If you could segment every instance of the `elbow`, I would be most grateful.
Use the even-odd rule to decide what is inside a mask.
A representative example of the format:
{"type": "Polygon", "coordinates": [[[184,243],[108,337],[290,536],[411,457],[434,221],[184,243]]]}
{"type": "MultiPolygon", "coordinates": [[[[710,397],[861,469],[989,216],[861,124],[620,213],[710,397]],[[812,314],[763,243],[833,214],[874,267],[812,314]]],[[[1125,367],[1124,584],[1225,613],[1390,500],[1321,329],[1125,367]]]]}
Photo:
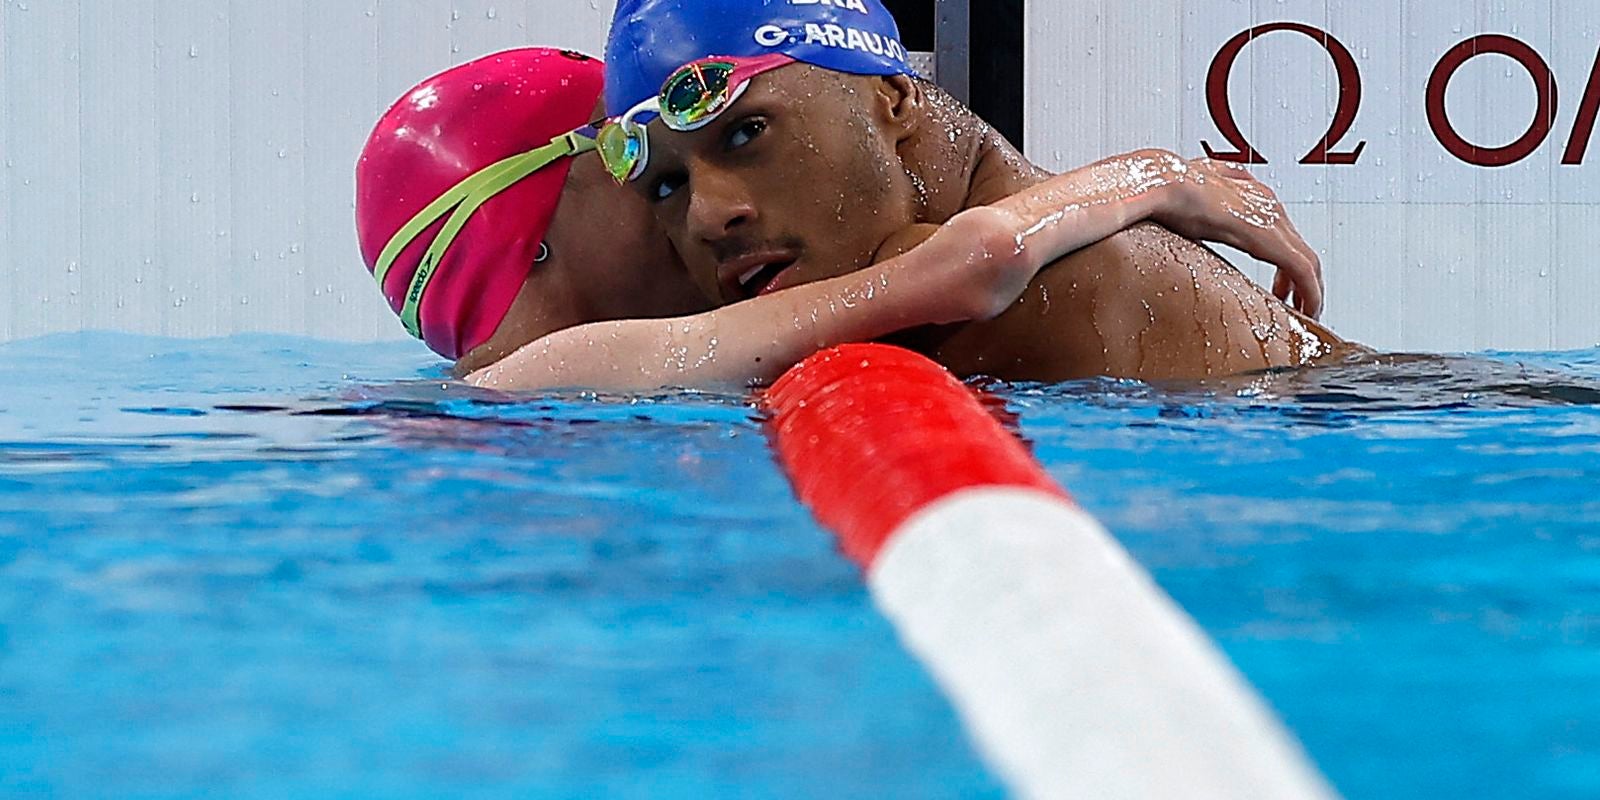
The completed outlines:
{"type": "Polygon", "coordinates": [[[998,267],[1018,257],[1022,253],[1021,239],[1025,229],[1022,219],[1009,211],[993,206],[980,206],[963,211],[946,224],[947,233],[959,246],[969,253],[974,266],[989,268],[998,267]]]}

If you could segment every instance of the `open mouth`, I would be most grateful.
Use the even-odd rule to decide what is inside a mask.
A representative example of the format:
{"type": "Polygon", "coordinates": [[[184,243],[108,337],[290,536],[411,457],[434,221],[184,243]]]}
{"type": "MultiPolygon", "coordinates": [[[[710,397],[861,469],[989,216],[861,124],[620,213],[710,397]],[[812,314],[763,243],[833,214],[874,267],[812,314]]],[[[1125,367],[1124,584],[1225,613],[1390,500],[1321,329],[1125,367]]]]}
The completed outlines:
{"type": "Polygon", "coordinates": [[[754,297],[772,291],[778,277],[783,272],[796,263],[796,259],[785,260],[755,265],[740,275],[737,282],[740,293],[746,298],[754,297]]]}

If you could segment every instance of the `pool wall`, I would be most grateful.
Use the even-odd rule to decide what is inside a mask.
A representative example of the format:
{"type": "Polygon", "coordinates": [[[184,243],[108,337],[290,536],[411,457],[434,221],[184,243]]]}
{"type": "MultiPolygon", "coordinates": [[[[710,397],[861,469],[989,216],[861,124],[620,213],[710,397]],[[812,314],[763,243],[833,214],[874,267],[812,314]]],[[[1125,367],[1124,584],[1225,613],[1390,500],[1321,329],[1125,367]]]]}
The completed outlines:
{"type": "MultiPolygon", "coordinates": [[[[1445,350],[1570,348],[1600,344],[1600,272],[1587,257],[1600,243],[1596,153],[1562,164],[1587,137],[1578,111],[1600,104],[1600,85],[1587,92],[1600,14],[1584,3],[1441,0],[1409,4],[1335,0],[1027,0],[1026,149],[1038,162],[1056,169],[1152,143],[1190,154],[1230,148],[1214,109],[1228,106],[1243,138],[1268,162],[1254,167],[1287,201],[1300,228],[1323,255],[1329,278],[1329,322],[1346,334],[1380,347],[1445,350]],[[1554,122],[1514,164],[1474,166],[1443,143],[1428,112],[1429,78],[1458,45],[1487,33],[1514,38],[1528,50],[1466,58],[1443,83],[1442,112],[1473,160],[1520,138],[1538,116],[1542,87],[1554,122]],[[1297,164],[1337,116],[1341,91],[1332,40],[1345,46],[1363,87],[1349,130],[1331,149],[1337,154],[1367,143],[1352,164],[1297,164]],[[1228,41],[1253,28],[1261,36],[1240,49],[1216,102],[1209,101],[1207,76],[1228,41]],[[1288,21],[1314,31],[1261,28],[1288,21]]],[[[260,4],[203,0],[5,0],[0,15],[0,341],[85,328],[195,337],[261,331],[350,339],[404,337],[361,267],[352,231],[353,163],[363,139],[382,110],[417,80],[460,61],[508,47],[539,43],[599,52],[612,1],[482,0],[260,4]]]]}
{"type": "Polygon", "coordinates": [[[361,144],[384,109],[417,81],[462,61],[497,50],[536,43],[601,52],[612,3],[484,0],[254,3],[207,0],[8,0],[0,5],[0,324],[0,340],[88,328],[183,336],[265,331],[347,339],[404,338],[362,266],[353,233],[354,166],[361,144]]]}
{"type": "Polygon", "coordinates": [[[1587,146],[1600,97],[1600,73],[1593,74],[1600,37],[1600,5],[1565,0],[1380,2],[1371,0],[1030,0],[1026,5],[1026,152],[1044,166],[1057,170],[1117,151],[1156,144],[1187,154],[1242,153],[1244,144],[1259,152],[1252,169],[1279,193],[1303,235],[1321,252],[1329,287],[1326,319],[1336,330],[1379,347],[1442,351],[1493,349],[1543,350],[1591,347],[1600,341],[1600,265],[1600,148],[1587,146]],[[1332,129],[1331,157],[1307,157],[1332,129]],[[1239,135],[1222,135],[1230,113],[1239,135]],[[1341,115],[1350,114],[1348,131],[1337,135],[1341,115]]]}

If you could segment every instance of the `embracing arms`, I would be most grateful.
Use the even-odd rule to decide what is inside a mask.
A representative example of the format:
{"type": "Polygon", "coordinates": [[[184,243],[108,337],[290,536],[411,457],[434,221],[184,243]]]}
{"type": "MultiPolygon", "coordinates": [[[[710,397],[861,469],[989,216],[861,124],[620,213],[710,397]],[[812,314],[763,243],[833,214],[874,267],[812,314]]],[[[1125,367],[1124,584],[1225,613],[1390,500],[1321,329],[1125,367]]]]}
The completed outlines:
{"type": "Polygon", "coordinates": [[[1159,221],[1179,234],[1225,242],[1279,266],[1284,292],[1292,285],[1298,300],[1320,308],[1320,267],[1268,191],[1241,169],[1206,161],[1187,162],[1165,151],[1136,151],[1063,174],[994,203],[958,214],[904,253],[855,273],[784,290],[685,318],[596,322],[551,333],[465,379],[476,386],[513,390],[570,387],[624,390],[740,384],[770,379],[818,349],[845,342],[877,338],[905,328],[994,317],[1012,304],[1040,269],[1061,256],[1145,220],[1159,221]]]}

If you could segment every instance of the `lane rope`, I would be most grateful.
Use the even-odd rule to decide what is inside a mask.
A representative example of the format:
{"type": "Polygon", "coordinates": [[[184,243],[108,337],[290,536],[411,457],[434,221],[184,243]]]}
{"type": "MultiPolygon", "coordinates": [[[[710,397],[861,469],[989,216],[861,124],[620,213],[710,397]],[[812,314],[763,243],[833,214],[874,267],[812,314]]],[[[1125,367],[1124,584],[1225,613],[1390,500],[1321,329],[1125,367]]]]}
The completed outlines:
{"type": "Polygon", "coordinates": [[[881,344],[851,344],[820,352],[790,370],[762,396],[773,446],[800,499],[864,571],[875,602],[945,691],[987,761],[1015,792],[1031,797],[1326,798],[1334,793],[1265,704],[1197,625],[1165,595],[1109,534],[1053,481],[1024,445],[1005,429],[968,388],[937,364],[908,350],[881,344]]]}

